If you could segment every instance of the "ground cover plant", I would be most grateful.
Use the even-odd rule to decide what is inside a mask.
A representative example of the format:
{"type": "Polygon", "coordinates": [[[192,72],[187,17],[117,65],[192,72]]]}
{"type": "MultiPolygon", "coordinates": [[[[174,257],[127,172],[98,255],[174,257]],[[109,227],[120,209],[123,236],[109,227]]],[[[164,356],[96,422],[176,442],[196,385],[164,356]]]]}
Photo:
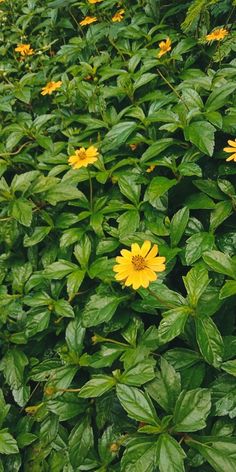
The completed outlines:
{"type": "Polygon", "coordinates": [[[0,125],[0,293],[1,349],[0,372],[0,472],[213,472],[236,472],[235,418],[236,414],[236,336],[234,331],[236,283],[235,183],[236,167],[236,52],[235,0],[160,1],[156,0],[1,0],[0,125]]]}

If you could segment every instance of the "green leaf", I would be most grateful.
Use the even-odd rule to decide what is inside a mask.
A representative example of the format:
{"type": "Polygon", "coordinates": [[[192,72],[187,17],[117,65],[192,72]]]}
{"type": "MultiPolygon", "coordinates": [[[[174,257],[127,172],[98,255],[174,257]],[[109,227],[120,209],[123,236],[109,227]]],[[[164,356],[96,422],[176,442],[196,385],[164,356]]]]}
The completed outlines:
{"type": "Polygon", "coordinates": [[[155,467],[156,445],[153,441],[148,438],[135,438],[135,440],[131,441],[126,448],[124,453],[121,459],[121,472],[153,472],[155,467]]]}
{"type": "Polygon", "coordinates": [[[6,404],[2,390],[0,388],[0,426],[1,428],[4,421],[8,414],[10,408],[10,404],[6,404]]]}
{"type": "Polygon", "coordinates": [[[221,300],[227,298],[231,296],[236,295],[236,281],[231,280],[227,280],[222,288],[221,288],[219,297],[221,300]]]}
{"type": "Polygon", "coordinates": [[[72,272],[76,271],[79,267],[75,264],[69,261],[61,259],[60,261],[54,262],[48,266],[46,268],[43,272],[44,276],[50,279],[56,279],[58,280],[63,278],[67,275],[68,275],[72,272]]]}
{"type": "Polygon", "coordinates": [[[206,425],[206,420],[210,412],[211,406],[211,395],[209,390],[205,389],[197,388],[197,389],[186,391],[181,392],[178,398],[176,403],[175,408],[173,419],[174,425],[174,431],[179,432],[190,432],[197,431],[204,428],[206,425]]]}
{"type": "Polygon", "coordinates": [[[121,193],[136,206],[138,205],[140,197],[141,188],[140,184],[137,183],[137,176],[134,174],[124,174],[121,176],[119,176],[118,183],[121,193]]]}
{"type": "Polygon", "coordinates": [[[53,413],[58,416],[60,421],[66,421],[79,415],[83,414],[88,405],[87,404],[86,400],[80,399],[77,394],[73,394],[72,392],[66,392],[61,396],[54,399],[47,400],[47,410],[53,413]]]}
{"type": "Polygon", "coordinates": [[[181,390],[180,376],[170,364],[162,357],[160,365],[160,372],[157,372],[155,379],[146,386],[145,389],[150,396],[168,413],[172,413],[178,396],[181,390]]]}
{"type": "Polygon", "coordinates": [[[83,193],[76,188],[76,187],[71,185],[67,182],[65,183],[61,182],[56,185],[45,192],[45,200],[50,203],[50,204],[55,206],[58,202],[63,202],[76,199],[82,203],[83,207],[85,202],[86,203],[85,197],[83,193]]]}
{"type": "Polygon", "coordinates": [[[230,360],[221,364],[221,368],[228,373],[236,377],[236,359],[232,360],[230,360]]]}
{"type": "Polygon", "coordinates": [[[148,187],[145,194],[145,200],[147,200],[154,206],[155,206],[156,200],[163,195],[171,188],[176,185],[177,181],[174,179],[169,179],[165,177],[154,177],[148,187]]]}
{"type": "Polygon", "coordinates": [[[182,236],[183,235],[187,225],[189,217],[189,209],[186,207],[184,207],[177,212],[176,212],[171,221],[170,226],[170,232],[171,246],[173,247],[177,246],[182,236]]]}
{"type": "Polygon", "coordinates": [[[222,361],[223,351],[224,346],[223,341],[221,335],[212,319],[208,317],[203,318],[197,317],[195,319],[196,329],[196,333],[197,341],[200,351],[207,362],[217,368],[219,367],[222,361]]]}
{"type": "Polygon", "coordinates": [[[159,468],[160,472],[185,472],[184,463],[184,459],[186,456],[184,451],[176,440],[168,434],[161,434],[158,440],[157,445],[157,461],[159,468]]]}
{"type": "Polygon", "coordinates": [[[196,307],[199,299],[201,296],[205,291],[210,281],[208,275],[208,271],[204,268],[199,265],[197,265],[191,269],[185,277],[183,277],[183,281],[188,294],[188,299],[190,303],[191,306],[196,307]]]}
{"type": "Polygon", "coordinates": [[[147,382],[151,381],[155,376],[154,368],[155,362],[154,362],[150,359],[149,361],[148,359],[140,362],[135,366],[133,366],[128,369],[123,373],[119,379],[120,382],[131,386],[140,386],[147,382]]]}
{"type": "Polygon", "coordinates": [[[155,157],[156,157],[166,149],[169,147],[174,144],[174,140],[171,138],[164,138],[159,140],[155,143],[148,147],[146,151],[143,154],[141,158],[141,162],[146,162],[155,157]]]}
{"type": "Polygon", "coordinates": [[[74,311],[72,307],[69,302],[63,299],[61,299],[59,300],[54,302],[53,304],[55,313],[61,317],[65,317],[74,318],[74,311]]]}
{"type": "Polygon", "coordinates": [[[68,444],[69,456],[72,467],[77,468],[84,463],[84,460],[87,456],[90,450],[93,446],[93,434],[92,429],[87,418],[84,418],[79,424],[75,426],[70,435],[68,444]]]}
{"type": "Polygon", "coordinates": [[[85,275],[85,271],[83,270],[77,269],[79,270],[74,271],[68,275],[67,280],[67,292],[69,296],[69,299],[72,299],[78,291],[84,279],[85,275]]]}
{"type": "Polygon", "coordinates": [[[213,91],[209,96],[205,104],[205,107],[207,111],[214,111],[226,105],[227,101],[226,98],[230,96],[235,91],[236,87],[235,83],[227,83],[226,85],[222,86],[223,85],[216,87],[213,91]]]}
{"type": "Polygon", "coordinates": [[[4,357],[2,359],[0,365],[0,370],[2,370],[7,383],[11,386],[11,388],[17,389],[21,387],[23,382],[23,377],[25,366],[29,363],[28,359],[24,353],[20,350],[15,348],[15,349],[8,350],[4,357]]]}
{"type": "Polygon", "coordinates": [[[233,210],[231,201],[224,201],[217,203],[214,209],[211,213],[210,218],[210,231],[215,231],[217,227],[221,225],[232,213],[233,210]]]}
{"type": "Polygon", "coordinates": [[[117,396],[122,406],[128,414],[129,417],[138,421],[142,421],[155,426],[159,426],[159,420],[152,402],[150,398],[147,394],[140,390],[134,387],[130,387],[122,384],[117,384],[116,390],[117,396]]]}
{"type": "Polygon", "coordinates": [[[202,175],[202,171],[201,168],[198,164],[194,163],[186,162],[182,162],[178,167],[178,172],[183,176],[191,176],[195,175],[199,177],[203,176],[202,175]]]}
{"type": "Polygon", "coordinates": [[[192,235],[186,242],[186,249],[185,254],[186,262],[189,266],[190,265],[197,261],[201,257],[204,252],[208,251],[213,248],[214,244],[214,237],[213,235],[206,232],[202,232],[192,235]]]}
{"type": "Polygon", "coordinates": [[[10,207],[10,213],[13,218],[23,225],[28,227],[31,225],[32,217],[32,204],[26,199],[22,197],[17,199],[18,200],[14,200],[10,207]]]}
{"type": "Polygon", "coordinates": [[[186,306],[181,306],[168,311],[163,314],[163,318],[160,323],[158,329],[158,340],[160,344],[164,344],[170,341],[176,337],[183,332],[185,325],[189,315],[192,311],[190,307],[186,306]]]}
{"type": "Polygon", "coordinates": [[[122,145],[126,143],[130,135],[137,129],[137,125],[136,122],[132,121],[128,121],[126,122],[122,122],[115,125],[112,128],[106,135],[104,140],[103,141],[102,146],[102,150],[103,152],[107,152],[111,149],[117,148],[122,145]]]}
{"type": "Polygon", "coordinates": [[[65,333],[65,339],[68,347],[70,351],[74,351],[78,355],[80,355],[83,349],[83,342],[86,330],[82,326],[81,320],[77,318],[74,320],[70,321],[68,325],[67,326],[65,333]]]}
{"type": "Polygon", "coordinates": [[[17,437],[17,443],[19,448],[23,449],[27,446],[31,444],[38,439],[38,436],[34,434],[27,432],[21,432],[17,437]]]}
{"type": "Polygon", "coordinates": [[[214,271],[218,273],[227,275],[232,278],[236,279],[236,268],[231,259],[229,256],[219,251],[213,250],[212,251],[206,252],[203,256],[203,258],[206,264],[214,271]]]}
{"type": "Polygon", "coordinates": [[[85,234],[82,238],[80,242],[75,246],[74,250],[74,254],[77,260],[83,269],[87,269],[91,252],[91,242],[88,236],[85,234]]]}
{"type": "Polygon", "coordinates": [[[43,240],[50,232],[52,228],[49,226],[42,226],[38,227],[35,227],[35,228],[32,234],[29,236],[26,234],[23,241],[24,247],[31,247],[37,244],[43,240]]]}
{"type": "Polygon", "coordinates": [[[97,325],[105,322],[107,323],[111,319],[120,303],[126,298],[124,297],[119,297],[115,295],[109,294],[111,295],[105,295],[93,294],[90,298],[86,305],[83,311],[82,318],[84,328],[85,327],[97,326],[97,325]]]}
{"type": "Polygon", "coordinates": [[[187,444],[198,451],[208,462],[213,468],[217,472],[235,472],[236,465],[235,452],[235,440],[228,438],[208,438],[208,441],[204,444],[201,437],[197,437],[196,439],[187,439],[186,442],[187,444]]]}
{"type": "Polygon", "coordinates": [[[192,123],[185,128],[185,134],[186,138],[192,143],[201,151],[205,154],[211,156],[213,155],[214,145],[215,141],[214,140],[215,127],[209,123],[205,121],[197,121],[192,123]]]}
{"type": "Polygon", "coordinates": [[[209,197],[206,195],[202,193],[192,193],[185,201],[185,205],[190,209],[213,209],[215,208],[215,204],[213,200],[209,197]]]}
{"type": "Polygon", "coordinates": [[[115,386],[116,382],[115,378],[105,375],[99,374],[94,376],[93,377],[93,378],[86,383],[81,389],[79,395],[82,398],[98,397],[102,395],[106,392],[110,390],[115,386]]]}
{"type": "Polygon", "coordinates": [[[3,429],[1,430],[0,431],[0,454],[15,454],[19,452],[16,440],[13,437],[8,431],[7,429],[3,429]]]}

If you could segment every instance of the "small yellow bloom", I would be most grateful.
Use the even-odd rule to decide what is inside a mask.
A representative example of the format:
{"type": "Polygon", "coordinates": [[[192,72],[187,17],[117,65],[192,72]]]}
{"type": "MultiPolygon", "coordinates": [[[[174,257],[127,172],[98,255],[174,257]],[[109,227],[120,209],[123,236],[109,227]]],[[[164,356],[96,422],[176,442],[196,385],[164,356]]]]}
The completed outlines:
{"type": "Polygon", "coordinates": [[[232,155],[227,158],[226,161],[231,161],[232,159],[235,163],[236,161],[236,138],[235,141],[229,140],[228,141],[228,145],[233,146],[231,147],[225,147],[223,150],[228,153],[232,153],[232,155]]]}
{"type": "Polygon", "coordinates": [[[137,149],[138,145],[136,144],[130,144],[129,146],[132,151],[135,151],[137,149]]]}
{"type": "Polygon", "coordinates": [[[79,23],[81,26],[85,26],[97,21],[97,17],[93,17],[87,16],[79,23]]]}
{"type": "Polygon", "coordinates": [[[167,38],[165,41],[161,41],[158,45],[160,49],[160,50],[158,54],[158,58],[162,57],[164,55],[171,50],[171,42],[170,38],[167,38]]]}
{"type": "Polygon", "coordinates": [[[31,48],[30,44],[19,44],[15,49],[15,51],[20,53],[22,57],[23,56],[28,56],[34,54],[34,50],[31,48]]]}
{"type": "Polygon", "coordinates": [[[45,87],[43,87],[41,93],[43,96],[48,94],[51,95],[53,91],[54,91],[61,87],[62,83],[62,81],[54,82],[55,81],[51,81],[47,83],[45,87]]]}
{"type": "Polygon", "coordinates": [[[141,247],[137,243],[131,244],[131,252],[125,249],[121,250],[121,256],[115,257],[118,264],[113,267],[114,272],[118,272],[115,276],[117,281],[124,282],[125,286],[130,286],[132,285],[135,290],[141,287],[147,288],[151,282],[156,280],[157,276],[156,272],[163,272],[165,269],[165,257],[156,257],[158,253],[158,247],[155,243],[151,250],[151,242],[146,240],[141,247]]]}
{"type": "Polygon", "coordinates": [[[5,2],[5,0],[0,0],[0,4],[1,3],[5,2]]]}
{"type": "Polygon", "coordinates": [[[150,173],[155,169],[156,165],[157,164],[151,164],[146,170],[147,173],[150,173]]]}
{"type": "Polygon", "coordinates": [[[95,4],[100,2],[104,0],[89,0],[87,1],[91,4],[95,4]]]}
{"type": "Polygon", "coordinates": [[[229,33],[229,31],[223,28],[218,28],[211,33],[205,36],[207,41],[212,41],[216,40],[218,41],[224,39],[229,33]]]}
{"type": "Polygon", "coordinates": [[[90,146],[87,150],[83,147],[75,151],[75,154],[69,157],[68,162],[69,160],[69,165],[71,165],[73,169],[78,169],[82,167],[86,167],[90,164],[92,164],[97,161],[98,157],[98,151],[96,147],[92,146],[90,146]]]}
{"type": "Polygon", "coordinates": [[[123,18],[125,11],[126,10],[122,9],[118,11],[117,11],[113,17],[112,16],[112,21],[115,22],[120,22],[124,19],[123,18]]]}

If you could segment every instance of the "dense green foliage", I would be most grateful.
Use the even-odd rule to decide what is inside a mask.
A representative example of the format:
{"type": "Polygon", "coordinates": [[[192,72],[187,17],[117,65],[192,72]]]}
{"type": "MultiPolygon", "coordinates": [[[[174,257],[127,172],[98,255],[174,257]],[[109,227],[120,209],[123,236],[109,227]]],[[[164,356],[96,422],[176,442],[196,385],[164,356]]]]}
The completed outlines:
{"type": "Polygon", "coordinates": [[[0,140],[0,292],[1,350],[0,373],[0,472],[73,472],[86,471],[111,472],[236,472],[235,418],[236,414],[236,336],[234,332],[236,281],[235,185],[236,165],[223,150],[228,141],[236,138],[236,58],[235,0],[160,1],[156,0],[105,0],[92,4],[85,0],[5,0],[0,3],[1,32],[0,140]],[[117,282],[112,268],[121,249],[145,240],[158,244],[160,256],[166,256],[166,270],[146,289],[133,290],[117,282]],[[96,146],[100,154],[94,165],[75,170],[68,165],[68,158],[77,148],[96,146]],[[207,41],[206,36],[216,28],[226,28],[228,33],[223,40],[207,41]],[[50,81],[62,81],[62,85],[50,95],[41,96],[41,90],[50,81]],[[172,42],[171,50],[160,57],[158,44],[169,37],[172,42]],[[31,45],[32,54],[24,56],[14,49],[21,43],[31,45]],[[119,9],[124,9],[124,20],[113,22],[112,18],[119,9]],[[79,25],[86,15],[98,20],[87,26],[79,25]]]}

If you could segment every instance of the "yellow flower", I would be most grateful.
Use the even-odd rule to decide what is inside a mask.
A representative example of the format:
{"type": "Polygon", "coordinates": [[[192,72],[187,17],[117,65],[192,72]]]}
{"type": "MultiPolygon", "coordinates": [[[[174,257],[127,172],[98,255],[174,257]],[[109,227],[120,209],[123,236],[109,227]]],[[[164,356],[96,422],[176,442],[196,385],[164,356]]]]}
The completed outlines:
{"type": "Polygon", "coordinates": [[[157,164],[151,164],[146,170],[147,173],[150,173],[155,169],[156,165],[157,164]]]}
{"type": "Polygon", "coordinates": [[[69,157],[69,165],[71,165],[73,169],[78,169],[82,167],[86,167],[90,164],[92,164],[97,161],[98,157],[98,151],[96,147],[92,146],[90,146],[87,150],[83,147],[75,151],[75,154],[69,157]]]}
{"type": "Polygon", "coordinates": [[[228,153],[232,153],[232,155],[227,158],[226,161],[231,161],[232,159],[235,163],[236,161],[236,138],[235,141],[229,140],[228,139],[228,144],[233,147],[225,147],[223,150],[228,153]]]}
{"type": "Polygon", "coordinates": [[[97,17],[93,17],[87,16],[79,23],[81,26],[85,26],[97,21],[97,17]]]}
{"type": "Polygon", "coordinates": [[[162,57],[164,55],[171,50],[171,42],[170,38],[168,38],[164,41],[161,41],[158,45],[160,49],[160,52],[158,54],[158,58],[162,57]]]}
{"type": "Polygon", "coordinates": [[[51,81],[47,83],[45,87],[43,87],[41,93],[43,96],[48,94],[51,95],[53,91],[54,91],[61,87],[62,83],[61,81],[56,82],[52,81],[51,81]]]}
{"type": "Polygon", "coordinates": [[[126,10],[122,9],[118,11],[117,11],[113,17],[112,16],[112,21],[115,22],[120,22],[124,19],[123,18],[125,11],[126,10]]]}
{"type": "Polygon", "coordinates": [[[104,0],[89,0],[87,1],[91,4],[95,4],[100,2],[104,0]]]}
{"type": "Polygon", "coordinates": [[[132,285],[135,290],[141,287],[147,288],[150,282],[154,281],[158,278],[156,272],[163,272],[165,269],[165,257],[156,257],[158,253],[158,247],[155,243],[151,250],[151,241],[145,241],[141,247],[136,243],[131,244],[131,252],[125,249],[121,250],[121,256],[115,257],[118,264],[113,267],[114,272],[118,272],[115,276],[116,280],[123,282],[127,287],[132,285]]]}
{"type": "Polygon", "coordinates": [[[15,49],[15,51],[20,53],[22,57],[23,56],[28,56],[34,54],[34,50],[31,48],[30,44],[19,44],[15,49]]]}
{"type": "Polygon", "coordinates": [[[227,30],[223,28],[218,28],[211,33],[205,36],[207,41],[212,41],[216,40],[218,41],[223,39],[229,34],[228,30],[227,30]]]}
{"type": "Polygon", "coordinates": [[[135,151],[137,149],[138,145],[136,144],[130,144],[129,146],[132,151],[135,151]]]}

